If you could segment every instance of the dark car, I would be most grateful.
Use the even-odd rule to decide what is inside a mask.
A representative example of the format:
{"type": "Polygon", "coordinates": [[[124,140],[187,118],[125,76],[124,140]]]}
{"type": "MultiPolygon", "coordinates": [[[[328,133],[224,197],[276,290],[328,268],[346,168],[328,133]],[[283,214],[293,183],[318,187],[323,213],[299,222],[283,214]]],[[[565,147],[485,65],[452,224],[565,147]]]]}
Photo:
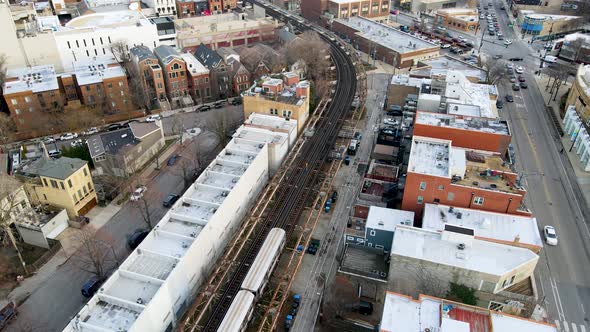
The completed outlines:
{"type": "Polygon", "coordinates": [[[333,191],[331,197],[333,203],[335,203],[336,202],[338,197],[338,193],[337,191],[333,191]]]}
{"type": "Polygon", "coordinates": [[[204,112],[210,110],[211,110],[211,106],[207,105],[203,105],[197,108],[198,113],[199,112],[204,112]]]}
{"type": "Polygon", "coordinates": [[[116,123],[114,124],[110,124],[112,125],[107,126],[107,131],[112,131],[117,130],[123,128],[123,125],[116,123]]]}
{"type": "Polygon", "coordinates": [[[138,247],[141,242],[146,238],[149,233],[149,231],[141,229],[138,230],[136,230],[131,236],[130,235],[127,241],[127,244],[130,249],[134,249],[138,247]]]}
{"type": "Polygon", "coordinates": [[[512,84],[512,90],[514,91],[518,91],[520,90],[520,86],[517,84],[512,84]]]}
{"type": "Polygon", "coordinates": [[[213,106],[215,109],[219,109],[223,107],[225,103],[224,101],[218,101],[214,103],[213,106]]]}
{"type": "Polygon", "coordinates": [[[501,100],[497,100],[496,103],[497,110],[498,109],[503,109],[503,102],[501,100]]]}
{"type": "Polygon", "coordinates": [[[524,82],[527,80],[522,76],[518,76],[518,81],[520,82],[524,82]]]}
{"type": "Polygon", "coordinates": [[[525,89],[529,88],[528,87],[527,83],[525,82],[521,82],[520,84],[520,88],[525,89]]]}
{"type": "Polygon", "coordinates": [[[94,294],[99,288],[102,283],[102,280],[96,276],[94,276],[89,279],[83,286],[81,290],[81,292],[83,296],[88,298],[93,296],[94,294]]]}
{"type": "Polygon", "coordinates": [[[240,105],[244,102],[243,101],[241,97],[238,97],[234,98],[231,102],[231,104],[235,106],[236,105],[240,105]]]}
{"type": "Polygon", "coordinates": [[[169,166],[173,166],[176,162],[178,158],[179,160],[180,155],[176,154],[172,155],[167,161],[167,165],[169,166]]]}
{"type": "Polygon", "coordinates": [[[514,100],[512,95],[506,95],[505,98],[506,102],[513,102],[514,100]]]}
{"type": "Polygon", "coordinates": [[[523,61],[523,58],[516,57],[514,58],[510,58],[509,60],[514,62],[523,61]]]}
{"type": "Polygon", "coordinates": [[[172,206],[180,197],[179,195],[175,194],[170,194],[164,199],[163,204],[163,206],[168,208],[172,206]]]}
{"type": "Polygon", "coordinates": [[[389,116],[399,116],[403,115],[403,111],[401,110],[391,110],[386,113],[389,116]]]}

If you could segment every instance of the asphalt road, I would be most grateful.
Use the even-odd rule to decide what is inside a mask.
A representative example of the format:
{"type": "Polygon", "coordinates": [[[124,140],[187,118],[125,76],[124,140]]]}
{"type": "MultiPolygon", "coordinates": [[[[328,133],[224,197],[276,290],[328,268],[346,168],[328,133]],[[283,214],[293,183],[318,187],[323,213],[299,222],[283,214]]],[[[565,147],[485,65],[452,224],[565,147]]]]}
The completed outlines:
{"type": "MultiPolygon", "coordinates": [[[[514,94],[515,103],[506,103],[500,115],[509,121],[512,132],[512,143],[516,150],[516,169],[523,176],[527,190],[526,203],[537,218],[540,233],[544,225],[552,225],[556,228],[559,238],[559,246],[544,246],[536,272],[536,280],[541,302],[548,310],[550,322],[555,323],[561,331],[590,331],[590,232],[583,212],[587,215],[587,209],[567,157],[561,154],[562,145],[545,111],[545,102],[537,85],[533,76],[540,64],[538,53],[534,51],[524,42],[516,40],[507,48],[501,48],[489,42],[485,42],[481,51],[490,54],[503,54],[504,58],[523,57],[525,61],[517,64],[525,66],[525,77],[530,88],[515,92],[511,90],[509,81],[504,80],[498,84],[501,99],[507,94],[514,94]]],[[[506,27],[507,18],[505,13],[499,9],[499,2],[495,2],[495,7],[502,26],[506,27]]],[[[514,33],[508,28],[505,33],[506,37],[514,40],[514,33]]]]}
{"type": "MultiPolygon", "coordinates": [[[[19,307],[19,317],[7,327],[7,331],[61,331],[88,300],[81,295],[80,288],[92,276],[88,273],[80,270],[72,260],[68,260],[65,264],[58,268],[54,275],[32,293],[28,299],[19,307]]],[[[137,229],[146,227],[146,224],[134,202],[127,202],[117,214],[104,226],[97,233],[97,237],[112,245],[120,262],[124,260],[130,252],[126,245],[127,237],[137,229]]],[[[175,193],[182,194],[184,186],[182,177],[181,162],[177,161],[175,165],[171,167],[163,163],[161,170],[150,182],[146,183],[147,189],[145,196],[148,202],[150,214],[155,222],[159,221],[167,209],[162,206],[163,199],[169,193],[175,193]]],[[[215,110],[204,113],[179,113],[163,120],[165,130],[171,130],[171,124],[177,122],[176,118],[187,124],[204,126],[208,119],[215,117],[220,112],[226,112],[229,121],[242,121],[242,112],[240,107],[231,106],[223,109],[215,110]]],[[[199,142],[198,148],[205,153],[216,149],[218,144],[215,135],[205,130],[196,138],[199,142]]],[[[193,155],[197,144],[186,141],[179,151],[183,158],[193,155]]]]}

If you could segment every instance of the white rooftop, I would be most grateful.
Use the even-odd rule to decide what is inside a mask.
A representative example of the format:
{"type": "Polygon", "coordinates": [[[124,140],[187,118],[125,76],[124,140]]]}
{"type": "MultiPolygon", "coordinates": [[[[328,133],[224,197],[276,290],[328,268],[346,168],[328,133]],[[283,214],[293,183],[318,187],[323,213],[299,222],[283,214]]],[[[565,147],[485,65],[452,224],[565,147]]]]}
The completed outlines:
{"type": "Polygon", "coordinates": [[[282,79],[274,78],[267,77],[263,82],[263,85],[276,86],[283,84],[283,80],[282,79]]]}
{"type": "Polygon", "coordinates": [[[396,227],[391,253],[397,255],[404,256],[435,263],[494,275],[502,275],[532,260],[537,260],[538,256],[528,249],[501,244],[472,238],[466,239],[467,235],[446,231],[440,232],[405,226],[396,227]],[[460,242],[451,238],[457,234],[462,238],[460,242]],[[456,247],[460,243],[464,243],[465,247],[462,251],[456,247]]]}
{"type": "Polygon", "coordinates": [[[415,123],[420,124],[440,127],[444,127],[458,129],[503,135],[510,135],[509,128],[507,122],[494,119],[481,118],[477,117],[460,116],[456,116],[452,114],[445,114],[428,112],[418,111],[415,118],[415,123]]]}
{"type": "Polygon", "coordinates": [[[43,66],[38,66],[15,69],[8,70],[6,73],[6,78],[3,90],[3,94],[9,94],[27,91],[31,91],[35,93],[54,90],[58,90],[59,86],[55,70],[53,65],[45,65],[43,66]]]}
{"type": "Polygon", "coordinates": [[[114,58],[108,57],[100,57],[93,60],[82,60],[74,62],[74,68],[73,72],[76,76],[77,81],[80,86],[102,82],[103,80],[117,77],[126,78],[126,73],[122,66],[118,64],[114,58]]]}
{"type": "Polygon", "coordinates": [[[468,77],[476,78],[480,81],[485,81],[487,75],[484,69],[478,67],[453,57],[446,55],[421,61],[420,62],[426,65],[426,67],[419,68],[412,70],[411,75],[445,76],[449,70],[459,70],[468,77]]]}
{"type": "Polygon", "coordinates": [[[448,103],[453,103],[471,105],[476,105],[479,109],[479,114],[474,114],[466,108],[468,114],[463,114],[458,110],[454,111],[453,114],[459,114],[469,116],[477,116],[489,118],[497,118],[498,114],[495,105],[495,101],[490,98],[490,95],[497,95],[497,88],[493,85],[471,83],[462,72],[454,70],[448,70],[446,76],[446,84],[445,96],[447,97],[448,103]]]}
{"type": "Polygon", "coordinates": [[[432,79],[428,78],[420,78],[412,77],[407,74],[399,74],[392,77],[391,82],[392,85],[415,86],[413,87],[421,88],[423,84],[430,85],[432,84],[432,79]]]}
{"type": "Polygon", "coordinates": [[[187,53],[182,53],[181,55],[182,59],[186,62],[188,72],[189,70],[191,74],[192,75],[209,74],[209,69],[202,64],[193,54],[187,53]]]}
{"type": "Polygon", "coordinates": [[[570,20],[580,18],[579,16],[565,15],[547,14],[541,13],[537,13],[533,10],[521,10],[521,13],[526,17],[524,18],[529,18],[537,20],[570,20]]]}
{"type": "Polygon", "coordinates": [[[292,119],[287,119],[274,116],[258,113],[251,113],[244,123],[248,125],[270,129],[274,129],[286,132],[289,132],[293,129],[297,129],[297,121],[292,119]]]}
{"type": "Polygon", "coordinates": [[[273,144],[280,144],[287,139],[287,134],[278,132],[273,135],[269,135],[269,131],[264,129],[249,127],[242,127],[242,130],[234,134],[233,137],[255,142],[273,144]]]}
{"type": "Polygon", "coordinates": [[[440,48],[436,44],[428,42],[404,32],[374,21],[358,16],[355,16],[344,19],[338,19],[335,21],[359,31],[356,34],[373,42],[400,53],[404,53],[413,52],[424,49],[432,49],[434,52],[440,48]]]}
{"type": "Polygon", "coordinates": [[[404,225],[413,225],[414,217],[414,211],[406,211],[402,210],[385,208],[376,206],[371,206],[366,220],[366,228],[379,229],[394,232],[396,226],[401,224],[404,225]]]}
{"type": "Polygon", "coordinates": [[[143,15],[140,11],[123,10],[121,11],[112,11],[100,13],[95,13],[79,16],[69,21],[62,30],[96,28],[116,28],[121,26],[142,25],[147,25],[152,24],[143,15]]]}
{"type": "Polygon", "coordinates": [[[528,244],[542,247],[543,243],[538,228],[536,218],[530,217],[498,213],[472,209],[453,207],[426,203],[422,223],[422,228],[435,231],[443,231],[445,224],[450,224],[467,228],[473,229],[476,237],[512,242],[518,237],[520,243],[528,244]]]}
{"type": "Polygon", "coordinates": [[[451,141],[417,136],[413,136],[408,167],[408,171],[415,173],[445,177],[450,177],[450,167],[451,141]]]}
{"type": "MultiPolygon", "coordinates": [[[[466,332],[471,331],[471,323],[475,324],[485,322],[490,322],[490,331],[499,332],[557,332],[556,328],[552,325],[536,322],[523,318],[508,315],[478,307],[476,312],[473,307],[433,297],[421,295],[419,299],[415,300],[408,296],[387,291],[384,303],[383,314],[379,331],[422,332],[426,330],[445,332],[466,332]],[[474,313],[461,318],[466,321],[454,319],[442,307],[456,308],[460,311],[474,313]],[[472,316],[473,322],[468,321],[472,316]]],[[[473,325],[474,330],[480,331],[473,325]]]]}

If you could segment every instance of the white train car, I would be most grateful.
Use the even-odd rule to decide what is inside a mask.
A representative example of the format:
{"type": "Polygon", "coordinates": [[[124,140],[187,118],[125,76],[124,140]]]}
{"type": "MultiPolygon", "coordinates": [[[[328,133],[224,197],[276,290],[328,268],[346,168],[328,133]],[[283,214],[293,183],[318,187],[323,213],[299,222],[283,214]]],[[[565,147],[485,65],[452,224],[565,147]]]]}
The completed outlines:
{"type": "Polygon", "coordinates": [[[263,291],[274,268],[279,258],[282,249],[285,243],[286,235],[285,230],[278,228],[271,229],[262,246],[258,254],[250,268],[241,286],[241,290],[246,290],[251,292],[258,298],[263,291]]]}
{"type": "Polygon", "coordinates": [[[245,331],[253,312],[255,296],[249,291],[242,290],[237,293],[234,299],[222,322],[217,330],[219,332],[241,332],[245,331]]]}

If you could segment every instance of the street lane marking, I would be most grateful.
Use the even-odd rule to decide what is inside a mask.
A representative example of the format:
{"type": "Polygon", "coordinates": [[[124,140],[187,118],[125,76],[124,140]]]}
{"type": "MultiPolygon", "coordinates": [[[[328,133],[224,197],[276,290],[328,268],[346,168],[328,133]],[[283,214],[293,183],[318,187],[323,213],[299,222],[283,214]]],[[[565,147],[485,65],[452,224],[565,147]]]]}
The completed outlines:
{"type": "Polygon", "coordinates": [[[586,329],[584,325],[580,325],[580,328],[581,332],[586,332],[586,329]]]}
{"type": "Polygon", "coordinates": [[[569,332],[569,326],[567,322],[565,320],[564,322],[563,329],[565,332],[569,332]]]}
{"type": "Polygon", "coordinates": [[[572,331],[574,332],[578,332],[577,329],[577,325],[573,323],[572,324],[572,331]]]}
{"type": "Polygon", "coordinates": [[[561,325],[559,320],[555,320],[554,323],[558,331],[561,331],[561,325]]]}

